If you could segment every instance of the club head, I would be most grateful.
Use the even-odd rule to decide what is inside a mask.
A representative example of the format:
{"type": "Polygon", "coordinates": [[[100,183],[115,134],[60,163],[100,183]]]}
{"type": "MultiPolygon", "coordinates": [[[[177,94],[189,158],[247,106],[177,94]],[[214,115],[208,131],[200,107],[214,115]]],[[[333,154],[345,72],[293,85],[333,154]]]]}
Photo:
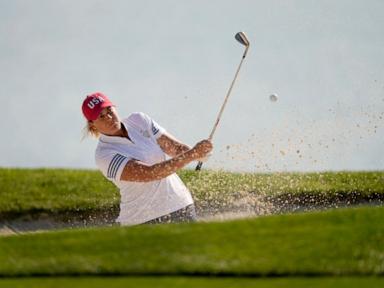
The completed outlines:
{"type": "Polygon", "coordinates": [[[236,32],[235,39],[243,45],[248,47],[250,44],[247,38],[247,37],[244,32],[238,32],[237,34],[236,32]]]}

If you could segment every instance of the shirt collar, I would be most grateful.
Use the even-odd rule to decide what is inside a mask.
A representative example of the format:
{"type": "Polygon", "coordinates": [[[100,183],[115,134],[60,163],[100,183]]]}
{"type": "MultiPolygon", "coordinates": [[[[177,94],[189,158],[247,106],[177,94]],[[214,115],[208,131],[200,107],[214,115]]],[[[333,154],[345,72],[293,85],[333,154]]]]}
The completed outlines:
{"type": "MultiPolygon", "coordinates": [[[[108,143],[125,144],[133,144],[129,139],[125,137],[115,136],[110,136],[103,134],[101,134],[99,140],[102,142],[108,143]]],[[[125,125],[121,120],[121,123],[126,129],[128,131],[127,125],[125,125]]],[[[132,137],[131,134],[130,137],[132,137]]]]}

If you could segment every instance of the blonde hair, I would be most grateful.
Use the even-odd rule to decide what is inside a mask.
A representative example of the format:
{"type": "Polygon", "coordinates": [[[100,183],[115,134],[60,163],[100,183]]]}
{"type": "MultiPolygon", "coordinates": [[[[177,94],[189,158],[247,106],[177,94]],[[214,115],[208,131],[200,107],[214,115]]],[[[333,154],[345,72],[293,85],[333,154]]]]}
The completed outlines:
{"type": "Polygon", "coordinates": [[[100,132],[98,131],[94,125],[92,125],[92,121],[88,120],[85,127],[83,128],[84,132],[83,139],[87,137],[87,136],[91,136],[97,138],[100,136],[100,132]]]}

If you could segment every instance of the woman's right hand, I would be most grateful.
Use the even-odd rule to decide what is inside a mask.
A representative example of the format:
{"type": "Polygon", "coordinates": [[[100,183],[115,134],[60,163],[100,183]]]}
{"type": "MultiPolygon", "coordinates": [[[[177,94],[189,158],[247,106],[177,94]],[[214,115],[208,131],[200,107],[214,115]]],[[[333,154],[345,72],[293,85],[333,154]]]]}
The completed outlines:
{"type": "Polygon", "coordinates": [[[203,140],[199,142],[191,149],[193,152],[193,156],[195,160],[209,156],[209,155],[213,148],[212,142],[209,140],[203,140]]]}

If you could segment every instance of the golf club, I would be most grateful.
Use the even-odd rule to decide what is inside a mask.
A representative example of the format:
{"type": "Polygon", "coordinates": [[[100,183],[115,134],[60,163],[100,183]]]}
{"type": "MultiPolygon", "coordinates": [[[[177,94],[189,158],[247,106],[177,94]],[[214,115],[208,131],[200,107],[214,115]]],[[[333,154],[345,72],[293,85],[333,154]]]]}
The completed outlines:
{"type": "MultiPolygon", "coordinates": [[[[228,99],[233,87],[241,67],[244,60],[248,51],[250,44],[244,32],[239,32],[235,34],[235,39],[239,42],[246,47],[244,52],[240,63],[235,74],[235,76],[231,84],[221,108],[215,123],[211,132],[209,136],[208,140],[212,140],[213,136],[218,125],[228,99]]],[[[199,161],[195,169],[197,171],[201,170],[201,168],[203,164],[203,162],[199,161]]]]}

